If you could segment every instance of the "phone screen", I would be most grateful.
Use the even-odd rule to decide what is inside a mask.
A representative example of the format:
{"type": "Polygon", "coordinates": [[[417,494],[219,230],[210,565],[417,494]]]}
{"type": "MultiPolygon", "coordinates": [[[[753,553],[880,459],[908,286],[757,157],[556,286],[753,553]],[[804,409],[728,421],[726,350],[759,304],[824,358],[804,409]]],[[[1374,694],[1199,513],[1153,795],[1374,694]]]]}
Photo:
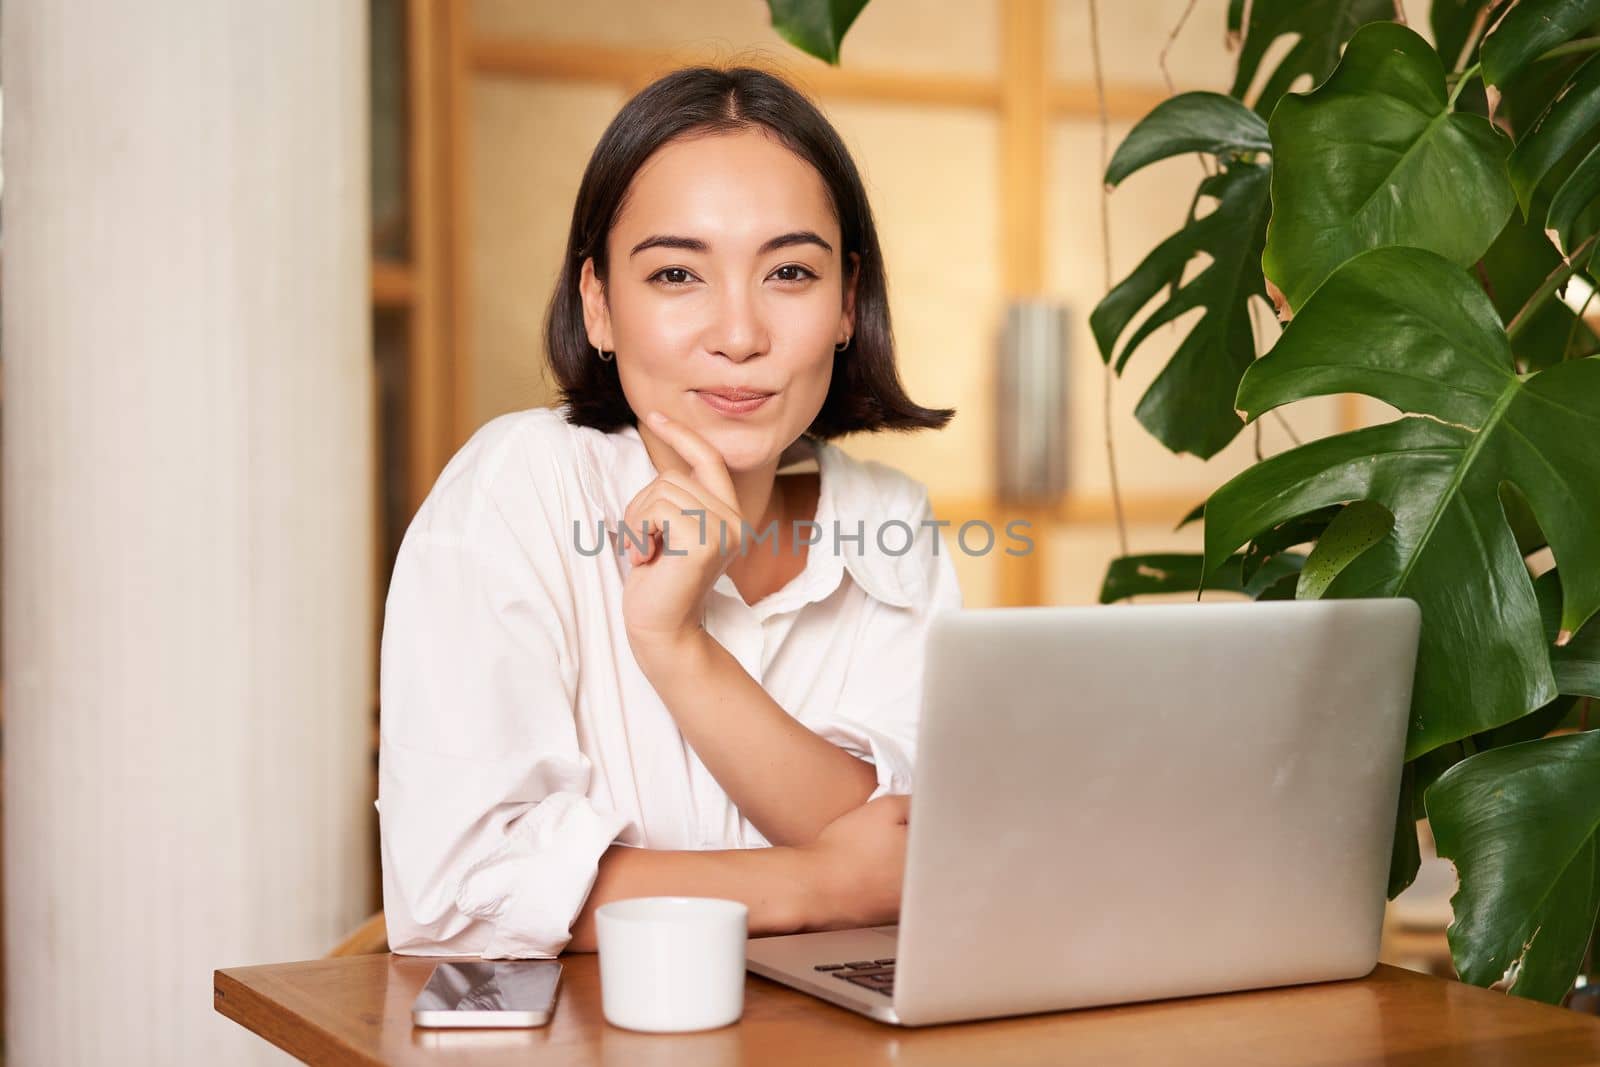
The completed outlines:
{"type": "Polygon", "coordinates": [[[549,1021],[563,967],[555,960],[527,961],[480,961],[448,962],[437,965],[413,1005],[414,1024],[435,1027],[492,1027],[537,1026],[549,1021]]]}

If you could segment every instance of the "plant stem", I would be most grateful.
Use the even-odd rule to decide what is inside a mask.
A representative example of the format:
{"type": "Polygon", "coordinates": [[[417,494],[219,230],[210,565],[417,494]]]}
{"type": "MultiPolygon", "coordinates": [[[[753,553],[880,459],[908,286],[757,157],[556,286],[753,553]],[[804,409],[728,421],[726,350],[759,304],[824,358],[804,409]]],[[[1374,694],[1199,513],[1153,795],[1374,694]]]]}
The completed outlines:
{"type": "Polygon", "coordinates": [[[1486,27],[1489,16],[1492,10],[1492,4],[1485,4],[1479,11],[1470,30],[1463,48],[1453,68],[1456,72],[1460,73],[1473,53],[1486,27]]]}
{"type": "Polygon", "coordinates": [[[1274,408],[1272,412],[1294,445],[1299,446],[1302,442],[1287,420],[1281,413],[1281,409],[1274,408]]]}
{"type": "MultiPolygon", "coordinates": [[[[1129,555],[1127,530],[1116,460],[1112,420],[1113,364],[1108,360],[1105,365],[1102,412],[1111,493],[1121,555],[1129,555]]],[[[1090,40],[1099,116],[1101,158],[1100,173],[1104,174],[1109,164],[1109,118],[1100,42],[1097,0],[1088,0],[1090,40]]],[[[1109,214],[1109,190],[1102,181],[1100,198],[1104,285],[1108,293],[1113,286],[1109,214]]]]}
{"type": "Polygon", "coordinates": [[[1474,270],[1479,281],[1482,287],[1492,302],[1496,301],[1495,290],[1484,266],[1483,260],[1480,259],[1474,266],[1474,270]]]}
{"type": "Polygon", "coordinates": [[[1515,339],[1522,331],[1542,304],[1569,278],[1587,264],[1586,256],[1592,253],[1598,235],[1591,235],[1547,277],[1529,298],[1507,326],[1507,339],[1515,339]]]}
{"type": "Polygon", "coordinates": [[[1452,89],[1447,102],[1447,110],[1453,109],[1457,99],[1469,81],[1481,71],[1481,63],[1477,63],[1461,71],[1452,89]]]}
{"type": "MultiPolygon", "coordinates": [[[[1176,87],[1167,62],[1170,51],[1197,4],[1199,0],[1188,0],[1186,7],[1170,32],[1166,42],[1158,56],[1158,62],[1166,88],[1169,97],[1176,95],[1176,87]]],[[[1213,175],[1211,159],[1203,152],[1197,152],[1196,157],[1205,175],[1209,177],[1213,175]]]]}
{"type": "Polygon", "coordinates": [[[1180,33],[1197,5],[1198,0],[1188,0],[1186,7],[1170,32],[1166,41],[1158,56],[1158,62],[1169,96],[1176,93],[1175,84],[1168,66],[1168,56],[1180,33]]]}

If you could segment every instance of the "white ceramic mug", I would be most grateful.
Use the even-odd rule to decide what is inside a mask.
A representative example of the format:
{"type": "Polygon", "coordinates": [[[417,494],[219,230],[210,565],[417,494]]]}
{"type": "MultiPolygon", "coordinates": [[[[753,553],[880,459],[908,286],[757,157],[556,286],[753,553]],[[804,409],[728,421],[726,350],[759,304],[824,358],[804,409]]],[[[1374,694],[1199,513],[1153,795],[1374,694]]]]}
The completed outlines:
{"type": "Polygon", "coordinates": [[[604,1016],[611,1025],[644,1032],[685,1032],[723,1027],[739,1020],[743,1007],[748,907],[739,901],[690,897],[649,897],[612,901],[595,911],[604,1016]]]}

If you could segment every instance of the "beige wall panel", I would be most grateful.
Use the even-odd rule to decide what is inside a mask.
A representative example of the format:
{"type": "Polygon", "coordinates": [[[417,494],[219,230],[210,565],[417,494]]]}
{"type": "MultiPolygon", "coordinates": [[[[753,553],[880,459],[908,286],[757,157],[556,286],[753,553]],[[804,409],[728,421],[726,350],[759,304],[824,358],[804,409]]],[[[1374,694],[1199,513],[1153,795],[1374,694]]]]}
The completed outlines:
{"type": "MultiPolygon", "coordinates": [[[[942,531],[946,548],[950,552],[962,593],[964,606],[968,608],[983,608],[997,606],[999,598],[1001,568],[1015,563],[1014,558],[1005,555],[1003,549],[1013,543],[1006,539],[1003,526],[996,527],[996,546],[990,553],[982,556],[963,552],[958,544],[958,528],[971,517],[946,508],[936,512],[938,519],[950,521],[951,525],[942,531]]],[[[981,547],[982,537],[976,529],[970,535],[974,548],[981,547]]]]}
{"type": "Polygon", "coordinates": [[[1002,309],[998,237],[998,121],[984,113],[839,103],[826,108],[864,175],[884,250],[900,371],[912,399],[926,406],[957,408],[957,416],[943,431],[855,436],[841,443],[850,453],[887,462],[928,483],[934,495],[975,495],[987,492],[992,482],[995,332],[1002,309]]]}
{"type": "MultiPolygon", "coordinates": [[[[475,0],[472,21],[477,34],[514,35],[663,50],[709,51],[726,60],[756,49],[793,65],[815,64],[772,30],[765,0],[590,0],[582,4],[544,0],[475,0]]],[[[850,29],[841,50],[845,65],[867,69],[992,75],[998,70],[998,0],[873,0],[850,29]]]]}
{"type": "Polygon", "coordinates": [[[970,75],[998,75],[1000,51],[999,31],[1001,0],[872,0],[851,28],[840,50],[844,64],[878,70],[901,70],[970,75]]]}
{"type": "MultiPolygon", "coordinates": [[[[1070,307],[1073,317],[1070,381],[1069,473],[1073,493],[1094,496],[1109,492],[1102,413],[1103,367],[1087,319],[1105,289],[1101,248],[1099,134],[1095,123],[1074,121],[1055,123],[1047,204],[1047,277],[1050,291],[1070,307]]],[[[1172,454],[1141,426],[1132,413],[1144,391],[1159,373],[1202,312],[1195,310],[1154,334],[1141,345],[1114,386],[1113,423],[1122,487],[1129,495],[1193,495],[1196,502],[1254,459],[1254,432],[1248,429],[1209,464],[1192,456],[1172,454]]],[[[1180,226],[1201,173],[1198,162],[1186,156],[1149,167],[1124,181],[1110,198],[1113,282],[1121,280],[1148,252],[1180,226]]],[[[1286,419],[1303,441],[1337,429],[1338,402],[1330,398],[1305,402],[1285,411],[1286,419]]],[[[1263,448],[1268,455],[1291,446],[1292,441],[1274,416],[1263,419],[1263,448]]],[[[1124,124],[1111,128],[1113,150],[1130,128],[1124,124]]],[[[1277,336],[1263,310],[1259,325],[1277,336]]]]}
{"type": "Polygon", "coordinates": [[[558,0],[471,0],[473,31],[479,36],[520,36],[618,46],[667,49],[708,44],[736,49],[748,46],[790,47],[771,30],[765,0],[592,0],[579,4],[558,0]]]}
{"type": "MultiPolygon", "coordinates": [[[[1108,81],[1147,85],[1164,85],[1159,56],[1191,0],[1101,0],[1098,6],[1105,74],[1108,81]]],[[[1166,58],[1177,91],[1196,89],[1227,90],[1233,76],[1236,54],[1225,47],[1227,0],[1198,0],[1166,58]]],[[[1088,0],[1054,0],[1051,6],[1051,39],[1050,70],[1057,79],[1089,81],[1093,76],[1088,0]]]]}
{"type": "MultiPolygon", "coordinates": [[[[1099,16],[1105,75],[1109,81],[1148,85],[1165,85],[1159,57],[1191,0],[1100,0],[1099,16]]],[[[1193,0],[1194,6],[1167,55],[1167,66],[1176,91],[1207,90],[1226,92],[1234,76],[1238,51],[1226,45],[1227,0],[1193,0]]],[[[1051,12],[1051,71],[1056,79],[1088,81],[1094,76],[1089,31],[1088,0],[1053,0],[1051,12]]],[[[1403,4],[1410,26],[1430,41],[1429,3],[1424,0],[1411,0],[1403,4]]],[[[1285,35],[1272,45],[1263,59],[1262,72],[1273,70],[1294,44],[1297,38],[1285,35]]],[[[1302,79],[1296,90],[1309,89],[1309,79],[1302,79]]],[[[1454,65],[1454,56],[1445,58],[1447,66],[1454,65]]]]}
{"type": "Polygon", "coordinates": [[[555,402],[545,363],[542,322],[560,268],[573,204],[584,167],[602,132],[624,101],[620,90],[584,85],[478,77],[471,91],[471,291],[468,312],[472,317],[474,417],[476,426],[504,412],[555,402]]]}

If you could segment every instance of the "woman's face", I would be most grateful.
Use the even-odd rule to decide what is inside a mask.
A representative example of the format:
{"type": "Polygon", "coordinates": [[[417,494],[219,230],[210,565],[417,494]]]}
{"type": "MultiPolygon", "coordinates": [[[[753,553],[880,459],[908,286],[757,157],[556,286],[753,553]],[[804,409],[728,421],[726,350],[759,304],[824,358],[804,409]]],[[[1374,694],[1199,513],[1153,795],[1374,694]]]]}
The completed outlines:
{"type": "Polygon", "coordinates": [[[840,229],[819,173],[763,130],[675,139],[655,152],[638,171],[608,241],[609,277],[602,292],[590,259],[584,263],[581,286],[591,343],[613,352],[625,397],[637,417],[656,409],[693,428],[721,452],[731,471],[752,470],[773,461],[815,420],[829,389],[835,345],[854,333],[854,284],[842,255],[840,229]]]}

